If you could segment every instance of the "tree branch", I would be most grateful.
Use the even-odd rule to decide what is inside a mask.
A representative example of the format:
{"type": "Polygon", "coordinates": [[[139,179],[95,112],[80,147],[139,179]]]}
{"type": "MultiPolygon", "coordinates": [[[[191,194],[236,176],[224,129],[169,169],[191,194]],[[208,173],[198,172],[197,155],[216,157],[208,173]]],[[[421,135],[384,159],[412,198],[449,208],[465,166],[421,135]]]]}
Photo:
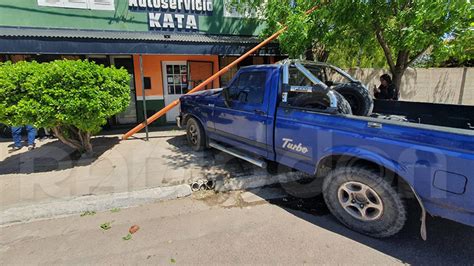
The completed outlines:
{"type": "Polygon", "coordinates": [[[60,141],[69,146],[75,149],[80,151],[82,149],[82,145],[78,142],[71,139],[66,138],[63,134],[60,128],[58,127],[53,127],[52,129],[55,135],[60,141]]]}
{"type": "Polygon", "coordinates": [[[410,65],[422,55],[432,46],[430,44],[429,46],[422,50],[418,53],[411,59],[408,61],[407,66],[408,67],[410,65]]]}
{"type": "Polygon", "coordinates": [[[390,48],[388,46],[383,36],[382,30],[378,24],[377,23],[374,25],[376,29],[375,31],[377,39],[383,50],[391,71],[393,73],[395,70],[395,63],[394,63],[390,48]]]}

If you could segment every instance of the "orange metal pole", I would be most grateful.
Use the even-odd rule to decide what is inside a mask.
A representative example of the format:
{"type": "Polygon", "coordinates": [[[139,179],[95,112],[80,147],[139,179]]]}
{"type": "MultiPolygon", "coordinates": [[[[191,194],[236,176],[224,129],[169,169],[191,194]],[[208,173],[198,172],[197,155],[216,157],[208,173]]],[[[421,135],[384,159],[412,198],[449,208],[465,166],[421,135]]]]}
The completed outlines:
{"type": "MultiPolygon", "coordinates": [[[[203,89],[207,85],[228,71],[239,63],[243,60],[257,51],[261,48],[269,43],[275,39],[285,31],[288,27],[287,25],[250,50],[246,53],[216,73],[187,93],[186,94],[194,93],[203,89]]],[[[179,104],[179,99],[169,104],[165,107],[150,117],[145,121],[139,124],[121,137],[124,141],[153,122],[157,119],[165,114],[170,110],[179,104]]],[[[306,15],[310,14],[320,7],[316,6],[311,9],[305,12],[306,15]]]]}

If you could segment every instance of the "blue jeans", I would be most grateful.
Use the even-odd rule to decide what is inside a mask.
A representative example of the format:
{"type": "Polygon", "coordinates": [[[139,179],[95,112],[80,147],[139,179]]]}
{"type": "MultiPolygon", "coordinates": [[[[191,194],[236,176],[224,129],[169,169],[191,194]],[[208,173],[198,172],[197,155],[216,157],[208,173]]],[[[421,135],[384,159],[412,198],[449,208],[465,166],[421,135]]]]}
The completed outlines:
{"type": "MultiPolygon", "coordinates": [[[[16,147],[22,147],[22,138],[21,134],[22,132],[23,126],[17,126],[12,127],[12,132],[14,143],[16,147]]],[[[28,135],[28,145],[33,145],[35,144],[36,130],[33,126],[29,125],[26,125],[25,127],[27,131],[28,135]]]]}

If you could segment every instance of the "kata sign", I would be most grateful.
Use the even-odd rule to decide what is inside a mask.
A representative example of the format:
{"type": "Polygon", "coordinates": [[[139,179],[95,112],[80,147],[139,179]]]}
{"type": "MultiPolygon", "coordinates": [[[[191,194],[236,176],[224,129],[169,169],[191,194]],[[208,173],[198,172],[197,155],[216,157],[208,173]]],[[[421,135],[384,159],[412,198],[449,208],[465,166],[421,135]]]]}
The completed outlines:
{"type": "Polygon", "coordinates": [[[148,12],[149,28],[156,30],[176,30],[195,31],[199,30],[198,25],[198,21],[199,15],[208,15],[212,14],[213,8],[212,0],[129,0],[129,9],[136,11],[144,11],[148,12]]]}

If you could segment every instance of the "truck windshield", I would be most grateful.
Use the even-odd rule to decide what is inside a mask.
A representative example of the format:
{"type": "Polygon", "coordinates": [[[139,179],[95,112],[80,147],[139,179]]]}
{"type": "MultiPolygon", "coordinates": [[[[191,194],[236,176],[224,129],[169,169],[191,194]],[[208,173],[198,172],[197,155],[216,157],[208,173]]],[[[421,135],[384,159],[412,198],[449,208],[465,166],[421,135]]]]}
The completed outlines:
{"type": "Polygon", "coordinates": [[[345,83],[349,83],[354,81],[356,80],[351,79],[348,74],[347,74],[341,70],[333,68],[328,66],[320,65],[311,65],[308,64],[303,66],[310,71],[314,76],[330,87],[336,85],[345,83]]]}

